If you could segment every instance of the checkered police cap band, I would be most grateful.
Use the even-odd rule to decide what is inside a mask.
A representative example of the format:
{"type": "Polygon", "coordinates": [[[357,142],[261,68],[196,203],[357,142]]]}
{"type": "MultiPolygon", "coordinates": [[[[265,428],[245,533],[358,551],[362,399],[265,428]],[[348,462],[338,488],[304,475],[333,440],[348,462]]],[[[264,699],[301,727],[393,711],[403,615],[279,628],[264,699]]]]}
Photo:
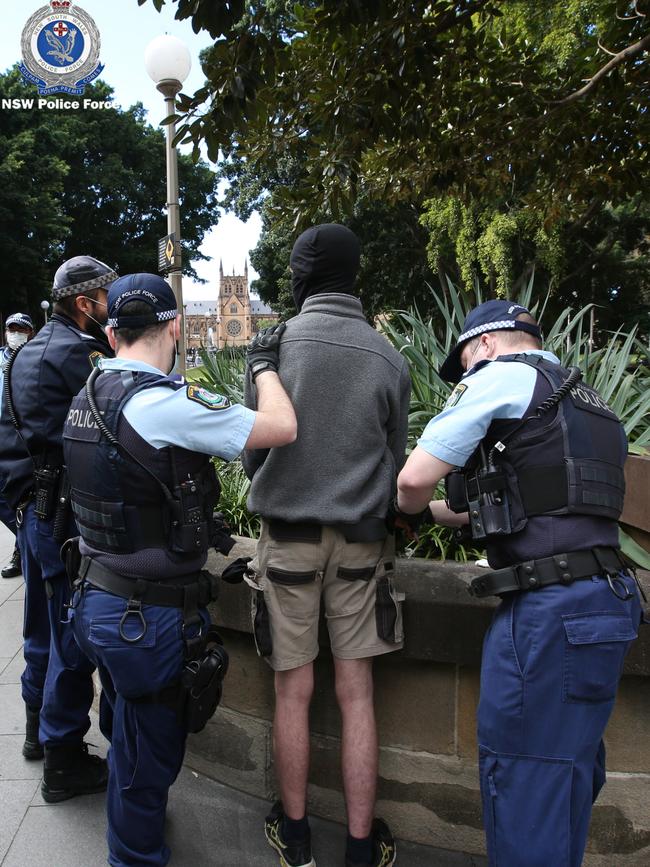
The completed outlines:
{"type": "Polygon", "coordinates": [[[116,329],[127,327],[131,328],[144,327],[144,326],[174,320],[178,314],[177,309],[158,312],[152,311],[149,316],[132,316],[124,315],[112,318],[108,318],[107,325],[116,329]]]}
{"type": "Polygon", "coordinates": [[[7,328],[12,325],[22,326],[33,330],[33,322],[31,318],[28,314],[16,313],[9,316],[6,321],[5,326],[7,328]]]}
{"type": "Polygon", "coordinates": [[[466,341],[485,332],[504,329],[512,329],[516,327],[516,324],[514,320],[505,320],[501,321],[485,323],[479,326],[477,326],[461,334],[458,339],[458,344],[466,341]]]}
{"type": "Polygon", "coordinates": [[[69,286],[53,289],[52,296],[55,302],[67,297],[90,291],[94,289],[101,288],[118,279],[118,275],[114,270],[84,282],[69,286]]]}
{"type": "Polygon", "coordinates": [[[475,337],[487,332],[502,330],[517,330],[526,332],[536,337],[541,337],[541,331],[539,326],[515,320],[502,320],[500,321],[485,323],[468,330],[460,335],[457,342],[458,346],[475,337]]]}

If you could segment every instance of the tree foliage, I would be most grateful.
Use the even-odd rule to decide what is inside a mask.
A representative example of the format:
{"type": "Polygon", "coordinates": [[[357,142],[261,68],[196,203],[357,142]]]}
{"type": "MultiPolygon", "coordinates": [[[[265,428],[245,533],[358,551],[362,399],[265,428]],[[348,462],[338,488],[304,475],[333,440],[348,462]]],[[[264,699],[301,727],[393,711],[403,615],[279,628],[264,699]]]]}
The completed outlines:
{"type": "MultiPolygon", "coordinates": [[[[124,111],[117,108],[79,111],[24,109],[0,113],[0,250],[4,271],[1,309],[5,314],[15,309],[29,309],[36,314],[40,301],[49,295],[53,274],[61,261],[74,255],[91,254],[117,267],[121,273],[157,270],[157,240],[167,233],[165,209],[166,197],[164,134],[147,123],[141,104],[124,111]]],[[[179,157],[182,226],[185,272],[196,277],[190,260],[204,258],[198,249],[206,231],[213,225],[216,202],[216,175],[204,164],[195,165],[188,156],[179,157]]],[[[0,77],[0,88],[4,98],[34,98],[34,88],[25,84],[16,69],[0,77]]],[[[106,84],[100,83],[87,87],[87,98],[102,101],[110,99],[112,91],[106,84]]]]}
{"type": "MultiPolygon", "coordinates": [[[[466,283],[479,278],[491,292],[513,293],[534,267],[559,295],[558,308],[577,292],[608,306],[643,290],[638,281],[647,261],[647,209],[638,199],[648,180],[649,96],[650,3],[646,0],[353,0],[214,2],[208,0],[176,0],[178,18],[190,18],[195,29],[208,29],[216,43],[202,57],[207,84],[194,95],[182,95],[179,138],[197,147],[203,141],[215,161],[222,152],[230,177],[241,180],[235,196],[249,205],[270,192],[263,204],[271,248],[279,249],[279,233],[287,239],[308,222],[329,218],[349,222],[367,208],[379,207],[386,220],[398,223],[406,207],[424,215],[432,271],[448,269],[466,283]],[[282,178],[285,165],[294,165],[290,184],[282,178]]],[[[393,232],[392,262],[400,261],[400,232],[393,232]]],[[[275,264],[268,273],[278,289],[283,283],[275,264]]]]}

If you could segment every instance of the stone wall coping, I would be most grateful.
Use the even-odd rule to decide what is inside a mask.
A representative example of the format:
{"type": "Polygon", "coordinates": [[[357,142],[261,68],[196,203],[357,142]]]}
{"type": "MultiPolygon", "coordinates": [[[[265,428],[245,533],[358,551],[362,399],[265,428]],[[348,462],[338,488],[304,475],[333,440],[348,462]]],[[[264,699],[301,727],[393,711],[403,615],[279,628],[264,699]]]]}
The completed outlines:
{"type": "MultiPolygon", "coordinates": [[[[395,581],[398,590],[406,594],[404,608],[405,648],[400,652],[405,658],[463,665],[479,666],[483,638],[499,600],[493,597],[477,599],[469,595],[468,586],[472,579],[486,571],[474,563],[462,563],[415,558],[398,557],[395,581]]],[[[220,600],[212,606],[212,615],[218,626],[251,634],[250,595],[246,584],[232,585],[221,582],[220,600]]],[[[642,629],[626,660],[625,673],[650,677],[650,625],[642,629]]],[[[216,553],[210,553],[206,568],[219,575],[227,565],[238,557],[254,556],[256,540],[237,536],[237,543],[228,559],[216,553]]],[[[650,599],[650,571],[638,570],[639,581],[650,599]]],[[[321,622],[320,642],[323,647],[328,645],[326,626],[321,622]]]]}

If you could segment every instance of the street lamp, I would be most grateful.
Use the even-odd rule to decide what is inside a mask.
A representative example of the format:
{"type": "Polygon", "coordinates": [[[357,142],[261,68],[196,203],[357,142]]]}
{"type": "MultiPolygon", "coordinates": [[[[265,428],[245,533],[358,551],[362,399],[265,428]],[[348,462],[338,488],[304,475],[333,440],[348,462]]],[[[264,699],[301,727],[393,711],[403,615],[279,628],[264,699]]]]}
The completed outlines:
{"type": "MultiPolygon", "coordinates": [[[[164,97],[168,118],[175,115],[175,100],[191,70],[191,57],[187,46],[178,38],[168,35],[156,37],[145,49],[145,66],[148,74],[164,97]]],[[[174,122],[166,124],[167,204],[168,234],[174,234],[176,247],[180,252],[180,219],[177,151],[173,143],[176,133],[176,126],[174,122]]],[[[180,255],[174,258],[174,266],[170,272],[170,279],[182,320],[179,352],[181,368],[180,372],[184,375],[186,368],[186,346],[185,313],[183,301],[180,255]]]]}
{"type": "Polygon", "coordinates": [[[49,311],[50,303],[46,300],[44,300],[40,302],[40,306],[43,311],[45,323],[46,325],[48,321],[48,309],[49,311]]]}

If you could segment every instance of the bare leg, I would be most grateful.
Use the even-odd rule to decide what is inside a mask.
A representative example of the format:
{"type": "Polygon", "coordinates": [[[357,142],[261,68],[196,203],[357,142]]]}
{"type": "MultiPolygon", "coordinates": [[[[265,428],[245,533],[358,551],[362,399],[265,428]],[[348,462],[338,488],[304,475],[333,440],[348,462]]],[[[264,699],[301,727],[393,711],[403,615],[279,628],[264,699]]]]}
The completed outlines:
{"type": "Polygon", "coordinates": [[[342,771],[349,831],[354,838],[365,838],[370,834],[375,806],[378,765],[378,745],[373,699],[372,659],[341,660],[335,658],[336,694],[342,717],[342,771]]]}
{"type": "Polygon", "coordinates": [[[309,707],[313,691],[313,662],[298,668],[275,673],[276,705],[274,719],[273,736],[275,765],[279,788],[285,814],[291,819],[298,820],[306,814],[307,783],[309,764],[309,707]]]}

